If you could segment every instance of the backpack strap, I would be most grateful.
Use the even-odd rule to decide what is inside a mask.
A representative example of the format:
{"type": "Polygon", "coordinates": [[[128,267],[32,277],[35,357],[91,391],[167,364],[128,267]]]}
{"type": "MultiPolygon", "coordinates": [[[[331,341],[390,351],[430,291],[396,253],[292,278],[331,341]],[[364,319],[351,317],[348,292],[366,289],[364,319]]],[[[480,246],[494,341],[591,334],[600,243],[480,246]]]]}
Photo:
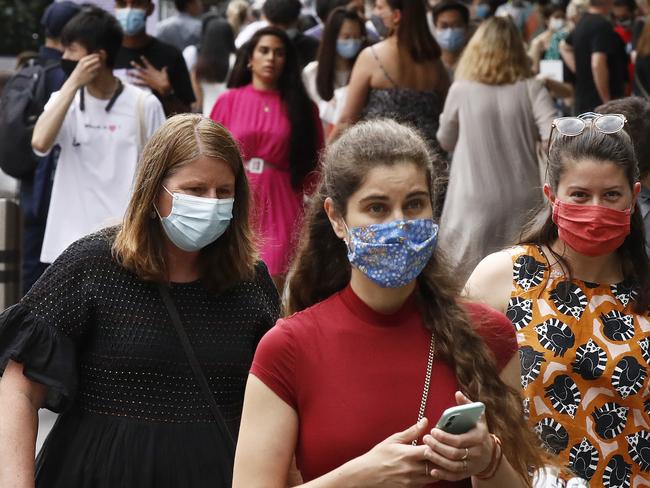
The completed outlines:
{"type": "Polygon", "coordinates": [[[145,144],[147,140],[147,130],[145,112],[145,101],[148,93],[142,90],[138,97],[136,105],[136,119],[138,134],[138,159],[141,154],[145,144]]]}

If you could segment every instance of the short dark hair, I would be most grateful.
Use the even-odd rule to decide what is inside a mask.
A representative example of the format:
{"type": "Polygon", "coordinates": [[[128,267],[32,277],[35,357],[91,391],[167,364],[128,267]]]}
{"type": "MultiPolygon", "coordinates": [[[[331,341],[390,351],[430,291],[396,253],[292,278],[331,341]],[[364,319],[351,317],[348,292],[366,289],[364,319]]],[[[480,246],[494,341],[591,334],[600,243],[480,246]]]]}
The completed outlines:
{"type": "Polygon", "coordinates": [[[337,8],[347,6],[350,2],[350,0],[316,0],[315,9],[317,15],[323,23],[326,23],[329,16],[332,11],[337,8]]]}
{"type": "Polygon", "coordinates": [[[187,8],[187,6],[193,2],[193,0],[174,0],[174,4],[176,9],[180,12],[184,12],[187,8]]]}
{"type": "Polygon", "coordinates": [[[542,14],[545,19],[550,19],[555,13],[560,12],[566,15],[566,9],[561,5],[555,3],[551,3],[546,5],[542,8],[542,14]]]}
{"type": "Polygon", "coordinates": [[[121,26],[115,18],[109,13],[99,7],[91,6],[85,6],[81,11],[67,23],[62,32],[61,37],[61,42],[63,46],[68,46],[75,42],[81,45],[90,52],[96,52],[103,49],[107,54],[106,63],[109,68],[114,67],[116,57],[122,43],[123,33],[121,26]]]}
{"type": "Polygon", "coordinates": [[[635,0],[614,0],[613,5],[617,7],[625,7],[629,9],[632,13],[634,13],[637,7],[635,0]]]}
{"type": "Polygon", "coordinates": [[[469,25],[470,19],[470,14],[469,10],[466,5],[457,1],[453,0],[443,0],[434,7],[432,11],[434,26],[437,22],[438,16],[444,12],[452,10],[456,11],[460,14],[463,21],[465,25],[469,25]]]}
{"type": "Polygon", "coordinates": [[[300,0],[266,0],[262,8],[262,11],[267,20],[274,25],[281,25],[283,26],[292,24],[298,20],[302,7],[300,0]]]}
{"type": "Polygon", "coordinates": [[[180,12],[185,12],[185,10],[190,3],[194,0],[174,0],[174,7],[180,12]]]}
{"type": "Polygon", "coordinates": [[[611,101],[596,108],[596,112],[601,114],[614,113],[619,113],[625,116],[627,120],[625,130],[631,138],[639,168],[640,176],[642,178],[650,174],[650,101],[640,97],[629,97],[611,101]]]}

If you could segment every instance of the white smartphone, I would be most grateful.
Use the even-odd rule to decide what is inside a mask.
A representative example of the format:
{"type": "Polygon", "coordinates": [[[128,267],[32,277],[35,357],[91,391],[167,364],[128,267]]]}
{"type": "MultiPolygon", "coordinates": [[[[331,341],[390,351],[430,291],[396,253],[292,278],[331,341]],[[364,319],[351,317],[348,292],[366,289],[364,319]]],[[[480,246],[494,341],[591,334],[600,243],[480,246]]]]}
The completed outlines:
{"type": "Polygon", "coordinates": [[[444,411],[439,420],[436,427],[448,433],[456,435],[465,433],[475,427],[478,421],[485,410],[485,405],[480,402],[474,402],[469,404],[452,407],[444,411]]]}

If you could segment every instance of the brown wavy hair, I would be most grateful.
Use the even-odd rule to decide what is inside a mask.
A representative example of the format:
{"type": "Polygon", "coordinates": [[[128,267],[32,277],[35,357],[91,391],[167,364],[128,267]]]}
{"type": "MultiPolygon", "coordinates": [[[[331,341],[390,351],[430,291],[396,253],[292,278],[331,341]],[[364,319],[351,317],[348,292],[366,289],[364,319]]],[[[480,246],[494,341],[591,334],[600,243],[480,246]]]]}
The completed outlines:
{"type": "Polygon", "coordinates": [[[388,7],[392,10],[400,10],[401,14],[401,20],[396,35],[399,50],[409,55],[414,62],[418,63],[438,60],[441,55],[441,49],[431,32],[426,21],[426,6],[424,0],[386,0],[388,7]]]}
{"type": "Polygon", "coordinates": [[[467,80],[492,85],[499,85],[510,84],[532,77],[531,62],[526,53],[521,34],[513,22],[509,17],[491,17],[480,25],[470,40],[461,56],[455,75],[455,80],[467,80]]]}
{"type": "Polygon", "coordinates": [[[235,174],[235,188],[233,218],[228,228],[220,238],[200,251],[202,275],[201,279],[208,289],[218,293],[240,282],[254,278],[257,254],[249,224],[249,189],[239,148],[229,132],[222,126],[199,114],[181,114],[170,118],[158,129],[144,147],[134,185],[134,190],[121,227],[113,245],[113,255],[120,264],[144,280],[167,284],[169,280],[162,244],[165,238],[162,226],[154,211],[155,201],[165,179],[202,155],[225,161],[235,174]]]}
{"type": "MultiPolygon", "coordinates": [[[[639,170],[632,141],[624,130],[614,134],[605,134],[588,126],[581,135],[570,137],[558,135],[553,138],[548,157],[546,181],[556,196],[559,184],[567,168],[583,160],[596,161],[602,163],[612,163],[622,169],[631,188],[639,181],[639,170]]],[[[620,247],[616,251],[621,261],[624,278],[638,289],[633,308],[636,313],[643,314],[650,310],[650,259],[647,254],[644,224],[641,210],[637,201],[631,217],[630,233],[620,247]]],[[[529,223],[524,227],[520,243],[546,246],[569,278],[573,278],[570,265],[563,256],[552,250],[551,245],[559,239],[558,228],[553,221],[551,207],[546,201],[529,223]]]]}
{"type": "MultiPolygon", "coordinates": [[[[351,270],[344,242],[335,235],[324,208],[325,198],[331,198],[336,211],[344,218],[349,197],[360,188],[367,173],[377,166],[393,166],[407,162],[415,164],[425,172],[432,194],[434,158],[424,140],[415,130],[390,120],[374,120],[360,123],[350,129],[327,149],[324,158],[321,182],[307,213],[297,254],[289,276],[286,310],[289,314],[302,310],[323,300],[347,286],[350,280],[351,270]]],[[[438,356],[453,367],[462,390],[469,398],[486,403],[486,415],[491,431],[502,439],[504,453],[515,470],[525,479],[529,479],[529,468],[537,469],[546,463],[539,441],[529,428],[525,419],[520,392],[506,385],[499,377],[493,355],[475,330],[458,298],[461,284],[455,282],[450,271],[443,266],[445,259],[437,250],[417,279],[417,302],[426,327],[434,334],[438,356]]],[[[431,194],[432,204],[436,197],[431,194]]]]}

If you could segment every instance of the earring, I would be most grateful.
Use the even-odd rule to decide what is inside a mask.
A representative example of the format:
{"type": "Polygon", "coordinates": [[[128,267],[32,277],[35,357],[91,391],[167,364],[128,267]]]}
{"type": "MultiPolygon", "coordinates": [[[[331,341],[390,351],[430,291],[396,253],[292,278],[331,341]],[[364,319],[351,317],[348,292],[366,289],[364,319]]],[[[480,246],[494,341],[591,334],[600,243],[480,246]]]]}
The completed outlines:
{"type": "Polygon", "coordinates": [[[150,214],[150,218],[153,219],[157,218],[156,217],[156,211],[154,210],[152,210],[150,214]]]}

